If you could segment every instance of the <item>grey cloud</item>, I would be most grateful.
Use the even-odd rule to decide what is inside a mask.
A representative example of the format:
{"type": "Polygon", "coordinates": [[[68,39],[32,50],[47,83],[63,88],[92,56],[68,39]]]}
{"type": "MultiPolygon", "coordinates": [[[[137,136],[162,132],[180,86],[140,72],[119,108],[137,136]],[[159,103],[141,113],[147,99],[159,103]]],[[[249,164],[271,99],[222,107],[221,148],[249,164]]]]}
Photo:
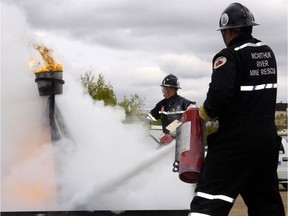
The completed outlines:
{"type": "Polygon", "coordinates": [[[167,48],[172,45],[170,49],[173,49],[173,42],[179,38],[178,45],[181,40],[182,47],[189,47],[189,41],[180,39],[187,38],[191,35],[195,37],[206,29],[209,29],[209,20],[204,18],[199,7],[194,5],[189,1],[183,0],[178,2],[160,1],[160,3],[149,1],[119,1],[117,3],[105,0],[106,4],[99,1],[92,3],[90,2],[84,10],[83,5],[78,8],[67,1],[59,1],[53,6],[54,1],[29,1],[25,0],[18,3],[26,10],[28,17],[28,21],[35,27],[39,29],[48,29],[67,32],[73,37],[104,46],[128,49],[146,49],[151,50],[167,48]]]}
{"type": "MultiPolygon", "coordinates": [[[[51,35],[62,34],[75,40],[83,42],[92,47],[97,46],[108,48],[111,53],[117,51],[131,53],[128,55],[135,55],[135,51],[143,53],[145,58],[154,61],[164,75],[170,73],[178,73],[180,79],[188,80],[192,83],[200,80],[204,77],[210,77],[212,57],[225,46],[220,33],[216,31],[220,15],[229,3],[225,0],[214,1],[168,0],[147,0],[143,1],[127,0],[99,0],[95,1],[89,0],[76,1],[72,0],[51,0],[47,1],[31,0],[21,0],[16,1],[4,0],[9,3],[13,2],[22,7],[33,30],[47,32],[51,35]],[[203,65],[195,63],[191,56],[198,58],[203,65]],[[181,61],[180,56],[190,56],[187,61],[181,61]],[[173,54],[174,58],[167,58],[168,54],[173,54]],[[157,56],[163,57],[158,60],[157,56]]],[[[245,0],[241,2],[251,10],[260,26],[254,28],[254,36],[270,45],[276,54],[279,74],[287,79],[287,2],[282,0],[270,1],[256,0],[252,1],[245,0]]],[[[158,85],[156,81],[152,82],[153,78],[145,77],[141,80],[137,80],[138,89],[141,93],[143,86],[158,85]]],[[[136,67],[145,67],[146,65],[141,64],[136,67]]],[[[205,87],[209,83],[200,83],[205,87]]],[[[124,87],[120,85],[119,89],[124,87]]],[[[157,74],[156,78],[161,75],[157,74]]]]}
{"type": "Polygon", "coordinates": [[[179,55],[172,54],[168,55],[165,55],[158,58],[158,61],[160,69],[164,71],[168,74],[171,73],[176,75],[179,77],[188,78],[192,78],[197,79],[208,76],[211,72],[210,71],[211,67],[210,62],[203,61],[203,60],[198,58],[198,57],[191,55],[179,55]]]}

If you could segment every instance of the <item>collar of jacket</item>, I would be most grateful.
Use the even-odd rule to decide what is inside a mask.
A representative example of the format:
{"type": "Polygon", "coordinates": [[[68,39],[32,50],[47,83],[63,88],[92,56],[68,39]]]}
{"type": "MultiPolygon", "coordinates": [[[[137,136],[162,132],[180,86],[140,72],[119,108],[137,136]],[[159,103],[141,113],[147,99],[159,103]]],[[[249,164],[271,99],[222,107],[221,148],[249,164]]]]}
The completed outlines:
{"type": "Polygon", "coordinates": [[[237,44],[242,43],[244,42],[242,41],[247,41],[253,39],[253,36],[250,34],[243,34],[245,35],[240,35],[231,40],[227,47],[231,47],[237,44]]]}
{"type": "Polygon", "coordinates": [[[176,101],[178,99],[179,95],[177,93],[171,97],[167,99],[165,99],[167,103],[171,104],[169,103],[176,101]]]}

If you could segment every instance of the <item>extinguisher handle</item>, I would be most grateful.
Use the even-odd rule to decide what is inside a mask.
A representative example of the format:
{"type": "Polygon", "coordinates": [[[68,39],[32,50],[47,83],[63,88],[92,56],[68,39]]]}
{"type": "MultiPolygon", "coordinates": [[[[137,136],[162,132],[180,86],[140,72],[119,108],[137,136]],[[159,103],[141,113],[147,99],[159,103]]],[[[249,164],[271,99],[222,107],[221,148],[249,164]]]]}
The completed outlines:
{"type": "Polygon", "coordinates": [[[173,168],[172,171],[175,172],[179,172],[179,161],[175,160],[173,164],[173,168]]]}

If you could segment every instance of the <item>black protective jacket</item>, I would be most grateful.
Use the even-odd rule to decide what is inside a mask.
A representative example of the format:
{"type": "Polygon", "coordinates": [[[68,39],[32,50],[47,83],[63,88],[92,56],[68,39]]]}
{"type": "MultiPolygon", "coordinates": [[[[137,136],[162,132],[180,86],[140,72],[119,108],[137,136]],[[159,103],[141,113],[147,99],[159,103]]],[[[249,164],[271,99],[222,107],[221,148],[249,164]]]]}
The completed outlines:
{"type": "Polygon", "coordinates": [[[208,147],[204,165],[200,179],[195,190],[196,194],[191,204],[191,211],[209,215],[228,215],[236,198],[240,193],[248,208],[248,215],[284,215],[284,209],[279,193],[277,173],[280,140],[277,133],[274,121],[274,115],[276,102],[277,80],[277,70],[275,57],[270,47],[249,35],[242,35],[232,40],[227,47],[221,51],[214,57],[212,78],[204,105],[204,109],[210,117],[219,117],[219,128],[217,132],[210,134],[207,138],[208,147]]]}
{"type": "Polygon", "coordinates": [[[152,109],[150,113],[155,119],[159,119],[161,118],[163,130],[164,133],[169,133],[169,131],[165,128],[176,119],[181,120],[182,114],[183,112],[180,111],[185,111],[189,105],[191,105],[192,102],[176,94],[170,98],[169,99],[165,99],[165,98],[156,104],[155,108],[152,109]]]}
{"type": "Polygon", "coordinates": [[[249,35],[242,35],[232,40],[228,46],[228,47],[219,52],[213,59],[213,69],[212,80],[210,84],[206,99],[204,103],[204,108],[210,117],[219,117],[219,123],[229,121],[244,119],[259,119],[267,118],[274,119],[274,115],[276,102],[277,80],[277,68],[274,54],[270,47],[249,35]]]}

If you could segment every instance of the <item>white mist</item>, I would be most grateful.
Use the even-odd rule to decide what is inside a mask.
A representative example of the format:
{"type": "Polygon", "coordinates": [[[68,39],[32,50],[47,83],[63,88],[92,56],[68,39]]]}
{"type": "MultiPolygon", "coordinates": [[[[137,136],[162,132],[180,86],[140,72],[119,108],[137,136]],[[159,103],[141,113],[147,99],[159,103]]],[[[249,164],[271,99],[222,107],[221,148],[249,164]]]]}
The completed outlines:
{"type": "Polygon", "coordinates": [[[174,160],[174,144],[159,149],[157,143],[150,138],[146,136],[142,124],[126,125],[122,123],[125,117],[123,111],[119,108],[104,107],[102,101],[94,103],[89,96],[84,94],[78,77],[72,76],[78,72],[65,70],[70,67],[64,64],[64,86],[63,95],[56,95],[56,103],[72,136],[51,144],[47,107],[48,98],[39,96],[34,74],[28,69],[28,62],[33,52],[34,36],[25,21],[25,17],[19,8],[2,3],[2,28],[1,49],[2,53],[1,76],[1,175],[2,186],[1,191],[1,210],[5,211],[97,210],[142,210],[189,209],[189,205],[193,195],[194,186],[180,181],[177,174],[172,172],[172,164],[174,160]]]}

